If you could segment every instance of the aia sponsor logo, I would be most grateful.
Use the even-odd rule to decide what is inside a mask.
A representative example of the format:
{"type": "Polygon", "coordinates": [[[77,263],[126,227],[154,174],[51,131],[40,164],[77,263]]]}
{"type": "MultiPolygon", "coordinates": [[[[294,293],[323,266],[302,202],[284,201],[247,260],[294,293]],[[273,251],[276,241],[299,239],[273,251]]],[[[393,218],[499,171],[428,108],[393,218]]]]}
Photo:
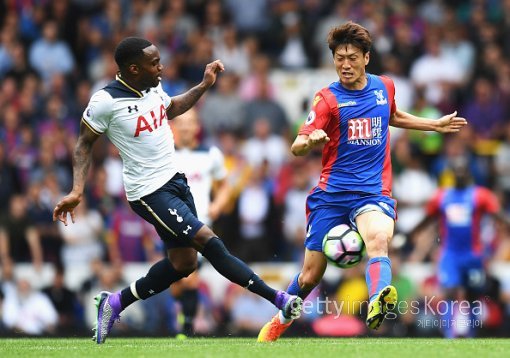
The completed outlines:
{"type": "Polygon", "coordinates": [[[361,139],[370,139],[373,137],[372,130],[372,124],[370,118],[358,118],[354,119],[348,119],[348,141],[356,140],[361,139]]]}
{"type": "MultiPolygon", "coordinates": [[[[159,109],[159,114],[157,110],[150,110],[150,119],[145,117],[146,116],[141,115],[137,118],[137,122],[136,129],[134,135],[135,138],[145,131],[151,133],[159,127],[163,126],[164,122],[167,118],[165,106],[161,105],[159,109]]],[[[131,106],[132,110],[135,109],[131,106]]],[[[137,112],[139,110],[136,108],[137,112]]]]}

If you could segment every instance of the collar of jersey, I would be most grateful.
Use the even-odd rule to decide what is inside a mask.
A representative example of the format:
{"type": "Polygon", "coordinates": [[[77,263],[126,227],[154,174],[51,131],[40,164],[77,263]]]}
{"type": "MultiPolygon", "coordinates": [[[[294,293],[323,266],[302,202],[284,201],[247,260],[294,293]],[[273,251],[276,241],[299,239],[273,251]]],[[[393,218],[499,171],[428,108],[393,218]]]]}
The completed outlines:
{"type": "Polygon", "coordinates": [[[143,93],[142,92],[135,89],[129,85],[118,75],[116,75],[116,80],[118,81],[124,86],[131,91],[135,93],[140,97],[143,97],[143,93]]]}

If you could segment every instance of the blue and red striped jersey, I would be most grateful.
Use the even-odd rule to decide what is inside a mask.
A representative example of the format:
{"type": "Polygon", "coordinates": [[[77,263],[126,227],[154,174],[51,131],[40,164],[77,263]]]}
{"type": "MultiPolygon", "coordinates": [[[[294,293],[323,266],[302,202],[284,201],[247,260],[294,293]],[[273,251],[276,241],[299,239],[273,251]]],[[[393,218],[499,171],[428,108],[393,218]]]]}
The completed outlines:
{"type": "Polygon", "coordinates": [[[427,215],[439,217],[439,226],[442,249],[469,252],[480,254],[483,250],[483,244],[481,238],[481,223],[482,219],[485,214],[495,214],[499,212],[500,208],[499,202],[494,194],[485,187],[472,186],[464,189],[451,188],[438,190],[426,206],[427,215]]]}
{"type": "Polygon", "coordinates": [[[361,192],[391,196],[391,187],[392,177],[391,170],[389,121],[391,115],[395,113],[396,107],[394,98],[395,90],[393,82],[389,77],[367,74],[367,85],[361,90],[350,90],[343,87],[338,81],[319,91],[314,98],[311,112],[299,131],[299,135],[309,135],[316,129],[323,129],[331,140],[325,144],[322,154],[322,171],[318,186],[323,190],[329,192],[361,192]]]}

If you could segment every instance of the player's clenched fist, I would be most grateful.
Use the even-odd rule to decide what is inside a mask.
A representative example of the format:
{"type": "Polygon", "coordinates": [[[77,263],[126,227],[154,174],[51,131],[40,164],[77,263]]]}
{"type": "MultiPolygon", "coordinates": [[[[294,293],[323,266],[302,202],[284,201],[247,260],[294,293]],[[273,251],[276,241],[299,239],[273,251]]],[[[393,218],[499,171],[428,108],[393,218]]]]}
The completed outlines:
{"type": "Polygon", "coordinates": [[[312,147],[319,144],[328,142],[331,140],[330,139],[324,131],[325,130],[320,129],[316,129],[309,135],[308,140],[308,144],[311,148],[312,147]]]}

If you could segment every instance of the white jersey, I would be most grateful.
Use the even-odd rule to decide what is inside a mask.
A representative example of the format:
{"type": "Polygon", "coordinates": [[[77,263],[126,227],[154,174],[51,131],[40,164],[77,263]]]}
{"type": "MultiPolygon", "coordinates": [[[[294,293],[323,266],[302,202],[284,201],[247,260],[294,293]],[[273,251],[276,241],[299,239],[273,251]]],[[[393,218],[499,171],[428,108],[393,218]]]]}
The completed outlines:
{"type": "Polygon", "coordinates": [[[174,138],[167,119],[166,110],[171,104],[171,98],[163,91],[161,84],[156,87],[141,92],[131,87],[118,77],[104,88],[94,93],[83,115],[83,121],[91,130],[97,134],[105,133],[113,144],[118,148],[123,162],[123,178],[127,199],[132,202],[155,191],[171,179],[177,172],[174,155],[174,138]]]}
{"type": "Polygon", "coordinates": [[[227,173],[222,152],[217,147],[213,146],[209,148],[205,147],[199,147],[192,150],[188,149],[177,149],[175,155],[175,159],[178,170],[182,172],[186,175],[194,200],[197,211],[198,219],[207,225],[212,224],[208,214],[209,206],[211,202],[211,193],[213,180],[222,180],[226,177],[227,173]]]}

